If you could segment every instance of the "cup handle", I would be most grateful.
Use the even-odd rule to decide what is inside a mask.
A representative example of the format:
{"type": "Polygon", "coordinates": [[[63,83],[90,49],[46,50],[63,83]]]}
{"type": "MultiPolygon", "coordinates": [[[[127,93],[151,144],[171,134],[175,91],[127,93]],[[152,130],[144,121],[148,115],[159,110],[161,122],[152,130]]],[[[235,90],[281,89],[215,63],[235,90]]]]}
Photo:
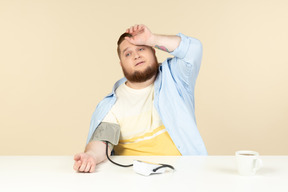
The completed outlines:
{"type": "Polygon", "coordinates": [[[261,159],[254,159],[254,166],[253,171],[254,173],[262,167],[263,163],[261,159]]]}

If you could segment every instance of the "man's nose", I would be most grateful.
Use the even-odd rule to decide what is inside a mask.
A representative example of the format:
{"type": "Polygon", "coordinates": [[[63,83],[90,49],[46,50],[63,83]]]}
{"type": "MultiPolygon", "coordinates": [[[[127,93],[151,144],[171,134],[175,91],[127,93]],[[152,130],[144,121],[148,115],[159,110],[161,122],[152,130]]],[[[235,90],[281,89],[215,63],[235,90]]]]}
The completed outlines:
{"type": "Polygon", "coordinates": [[[140,58],[140,56],[137,51],[134,53],[134,59],[136,59],[140,58]]]}

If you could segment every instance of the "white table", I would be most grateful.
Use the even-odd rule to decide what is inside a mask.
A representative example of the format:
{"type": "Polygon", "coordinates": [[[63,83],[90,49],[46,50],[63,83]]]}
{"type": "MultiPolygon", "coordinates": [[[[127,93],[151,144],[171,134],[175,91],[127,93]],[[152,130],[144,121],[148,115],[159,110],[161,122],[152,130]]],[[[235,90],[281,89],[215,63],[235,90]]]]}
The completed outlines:
{"type": "Polygon", "coordinates": [[[58,191],[68,192],[71,191],[83,192],[90,191],[111,191],[115,192],[122,191],[155,191],[159,192],[180,191],[206,191],[222,191],[265,192],[288,192],[288,156],[262,156],[264,167],[254,176],[240,176],[237,171],[235,157],[231,156],[190,156],[176,157],[154,156],[149,157],[113,156],[112,159],[119,163],[130,164],[135,159],[159,163],[164,163],[173,165],[177,171],[145,177],[135,173],[132,167],[126,168],[119,167],[107,161],[98,166],[95,173],[76,173],[73,169],[74,160],[72,156],[0,156],[0,192],[19,191],[35,191],[40,192],[47,191],[51,192],[58,191]]]}

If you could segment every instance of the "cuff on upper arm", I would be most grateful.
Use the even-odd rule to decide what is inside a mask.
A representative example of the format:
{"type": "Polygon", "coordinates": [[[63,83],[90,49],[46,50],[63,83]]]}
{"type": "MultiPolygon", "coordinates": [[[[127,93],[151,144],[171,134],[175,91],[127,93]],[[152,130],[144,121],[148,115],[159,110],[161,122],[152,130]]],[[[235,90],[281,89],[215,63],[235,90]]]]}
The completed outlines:
{"type": "Polygon", "coordinates": [[[96,129],[93,134],[90,140],[90,142],[93,141],[108,141],[109,143],[109,148],[112,149],[113,149],[113,146],[118,144],[120,136],[120,126],[117,124],[105,122],[102,122],[96,129]]]}

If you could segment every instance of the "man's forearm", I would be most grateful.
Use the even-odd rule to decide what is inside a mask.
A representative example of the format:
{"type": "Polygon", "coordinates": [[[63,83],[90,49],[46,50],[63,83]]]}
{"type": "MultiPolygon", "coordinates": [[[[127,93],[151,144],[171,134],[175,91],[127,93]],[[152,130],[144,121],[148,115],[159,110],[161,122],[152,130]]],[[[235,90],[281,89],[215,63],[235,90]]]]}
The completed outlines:
{"type": "Polygon", "coordinates": [[[174,35],[160,35],[152,33],[145,25],[134,25],[126,30],[126,33],[130,33],[133,37],[125,37],[126,40],[135,45],[145,45],[149,46],[154,47],[167,52],[171,52],[175,50],[179,45],[181,40],[181,37],[174,35]]]}
{"type": "Polygon", "coordinates": [[[153,35],[150,40],[148,45],[167,52],[172,52],[179,46],[181,39],[181,37],[174,35],[169,36],[167,35],[161,35],[153,34],[153,35]]]}

